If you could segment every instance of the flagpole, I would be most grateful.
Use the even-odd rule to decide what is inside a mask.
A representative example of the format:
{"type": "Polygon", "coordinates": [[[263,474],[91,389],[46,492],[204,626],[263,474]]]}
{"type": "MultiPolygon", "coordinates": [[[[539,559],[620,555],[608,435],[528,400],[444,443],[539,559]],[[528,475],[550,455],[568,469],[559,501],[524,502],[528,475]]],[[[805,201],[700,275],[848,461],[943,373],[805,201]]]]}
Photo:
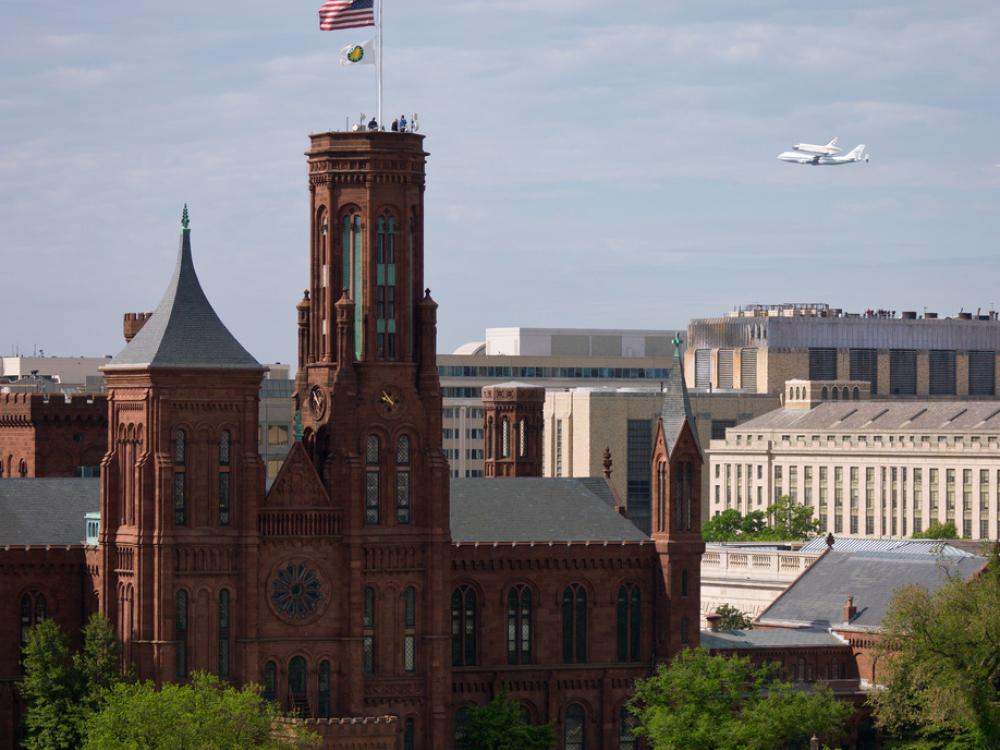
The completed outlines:
{"type": "Polygon", "coordinates": [[[378,11],[376,31],[376,64],[377,70],[376,74],[377,80],[377,120],[380,128],[384,128],[382,117],[382,19],[383,5],[382,0],[377,0],[378,11]]]}

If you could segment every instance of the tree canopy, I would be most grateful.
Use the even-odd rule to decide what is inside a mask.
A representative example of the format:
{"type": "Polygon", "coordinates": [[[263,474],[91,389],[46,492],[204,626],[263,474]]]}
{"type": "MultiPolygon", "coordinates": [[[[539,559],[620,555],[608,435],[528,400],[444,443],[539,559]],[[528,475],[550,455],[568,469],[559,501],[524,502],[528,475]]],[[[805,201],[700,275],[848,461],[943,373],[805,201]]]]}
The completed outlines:
{"type": "Polygon", "coordinates": [[[724,631],[731,630],[752,629],[752,618],[748,615],[744,614],[741,610],[728,604],[723,604],[716,609],[716,613],[722,618],[719,622],[719,628],[724,631]]]}
{"type": "Polygon", "coordinates": [[[955,578],[933,593],[919,586],[904,587],[895,594],[883,623],[883,635],[880,641],[877,680],[884,687],[869,698],[879,727],[903,739],[907,748],[1000,748],[1000,567],[995,551],[986,570],[966,582],[955,578]]]}
{"type": "Polygon", "coordinates": [[[756,667],[746,657],[712,656],[704,648],[681,651],[669,664],[660,665],[656,674],[638,682],[629,706],[640,722],[635,734],[648,738],[654,750],[774,750],[794,741],[806,741],[814,734],[827,743],[840,737],[853,707],[836,699],[828,688],[819,686],[806,690],[778,678],[779,666],[772,664],[756,667]]]}
{"type": "Polygon", "coordinates": [[[464,733],[457,743],[458,750],[549,750],[555,742],[555,734],[551,724],[537,725],[531,724],[524,715],[521,705],[510,698],[505,689],[485,705],[469,705],[468,710],[468,718],[464,725],[464,733]]]}
{"type": "Polygon", "coordinates": [[[812,507],[795,503],[787,496],[781,496],[764,511],[753,511],[744,516],[738,510],[728,509],[711,518],[702,525],[703,540],[710,542],[741,541],[803,541],[818,533],[820,523],[812,517],[813,511],[812,507]]]}
{"type": "Polygon", "coordinates": [[[23,655],[25,675],[18,689],[28,705],[24,722],[28,731],[24,746],[30,750],[59,750],[63,748],[77,748],[82,744],[89,716],[100,707],[109,690],[122,680],[120,669],[120,645],[107,618],[94,614],[83,629],[83,649],[76,654],[71,651],[67,634],[52,620],[43,620],[29,631],[23,655]]]}
{"type": "Polygon", "coordinates": [[[255,685],[239,689],[210,674],[196,672],[188,684],[165,683],[159,690],[152,682],[120,683],[111,691],[102,709],[90,718],[84,750],[180,750],[184,748],[197,748],[205,750],[242,750],[248,748],[263,750],[279,750],[318,746],[318,737],[283,722],[275,707],[261,696],[255,685]]]}
{"type": "Polygon", "coordinates": [[[923,532],[916,532],[911,535],[911,538],[920,539],[958,539],[958,534],[955,523],[950,521],[943,524],[934,520],[923,532]]]}

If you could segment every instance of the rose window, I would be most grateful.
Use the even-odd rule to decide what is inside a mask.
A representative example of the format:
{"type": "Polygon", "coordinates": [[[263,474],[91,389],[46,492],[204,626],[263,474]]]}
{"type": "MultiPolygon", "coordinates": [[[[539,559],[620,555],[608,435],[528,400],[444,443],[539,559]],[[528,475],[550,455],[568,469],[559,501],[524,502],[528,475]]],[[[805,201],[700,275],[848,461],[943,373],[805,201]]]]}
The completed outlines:
{"type": "Polygon", "coordinates": [[[317,610],[321,600],[321,583],[317,572],[303,563],[291,563],[286,566],[279,568],[272,582],[271,598],[277,610],[290,619],[301,620],[312,616],[317,610]]]}

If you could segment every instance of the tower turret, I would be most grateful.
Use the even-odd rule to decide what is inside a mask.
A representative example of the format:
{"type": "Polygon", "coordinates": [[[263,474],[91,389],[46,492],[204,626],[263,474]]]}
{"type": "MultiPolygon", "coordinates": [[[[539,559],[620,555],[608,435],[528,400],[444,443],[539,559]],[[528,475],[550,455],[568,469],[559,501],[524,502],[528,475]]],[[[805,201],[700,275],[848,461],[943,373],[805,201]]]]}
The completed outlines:
{"type": "Polygon", "coordinates": [[[544,423],[543,410],[545,398],[545,388],[524,383],[510,382],[482,388],[486,445],[485,452],[485,477],[542,477],[542,440],[544,423]]]}

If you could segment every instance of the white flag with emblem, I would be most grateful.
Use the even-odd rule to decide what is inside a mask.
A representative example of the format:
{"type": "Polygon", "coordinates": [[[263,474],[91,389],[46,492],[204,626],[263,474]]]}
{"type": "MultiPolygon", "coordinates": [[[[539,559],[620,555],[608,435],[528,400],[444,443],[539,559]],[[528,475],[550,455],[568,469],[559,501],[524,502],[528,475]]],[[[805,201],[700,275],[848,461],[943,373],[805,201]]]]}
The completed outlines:
{"type": "Polygon", "coordinates": [[[342,48],[340,52],[340,64],[346,66],[364,64],[375,64],[376,55],[375,52],[375,41],[374,39],[354,44],[350,44],[342,48]]]}

